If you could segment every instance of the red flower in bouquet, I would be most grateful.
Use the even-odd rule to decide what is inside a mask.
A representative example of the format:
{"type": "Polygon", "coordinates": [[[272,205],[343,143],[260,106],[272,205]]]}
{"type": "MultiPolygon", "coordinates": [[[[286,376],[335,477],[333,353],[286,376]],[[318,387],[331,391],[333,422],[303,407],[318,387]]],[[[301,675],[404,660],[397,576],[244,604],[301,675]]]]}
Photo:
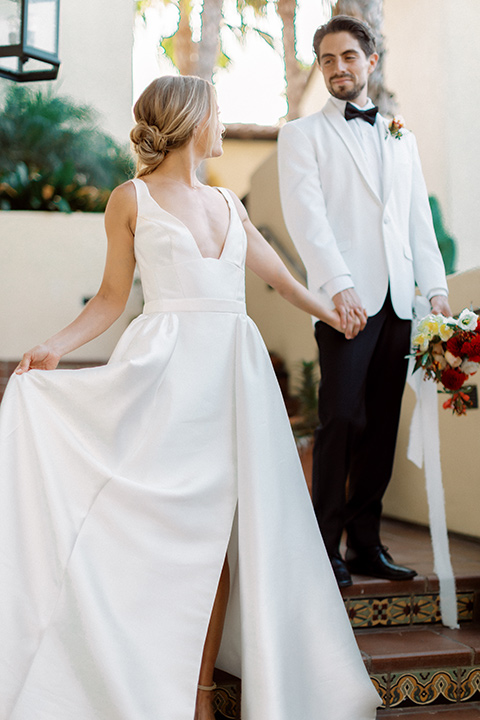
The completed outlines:
{"type": "Polygon", "coordinates": [[[450,367],[446,367],[441,374],[441,381],[445,388],[449,390],[456,391],[460,389],[468,378],[468,375],[457,369],[450,367]]]}
{"type": "Polygon", "coordinates": [[[446,349],[453,355],[457,357],[461,357],[462,353],[462,348],[466,338],[467,333],[461,332],[457,334],[452,336],[446,343],[446,349]]]}
{"type": "Polygon", "coordinates": [[[451,408],[454,414],[463,415],[471,404],[470,388],[465,387],[465,382],[480,369],[480,319],[477,314],[465,308],[457,318],[447,318],[442,315],[431,314],[420,320],[417,326],[417,334],[413,340],[413,356],[415,360],[414,371],[422,369],[425,379],[429,378],[443,386],[442,392],[449,394],[450,398],[442,404],[444,408],[451,408]]]}
{"type": "Polygon", "coordinates": [[[473,362],[480,362],[480,335],[476,335],[474,338],[463,343],[461,349],[461,354],[465,355],[473,362]]]}

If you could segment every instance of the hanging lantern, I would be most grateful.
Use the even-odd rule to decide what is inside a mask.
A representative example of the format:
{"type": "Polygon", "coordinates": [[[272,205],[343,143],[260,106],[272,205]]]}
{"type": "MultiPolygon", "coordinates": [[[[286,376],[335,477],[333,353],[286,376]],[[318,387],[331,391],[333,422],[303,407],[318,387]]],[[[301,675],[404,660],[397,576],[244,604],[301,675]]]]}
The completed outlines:
{"type": "Polygon", "coordinates": [[[19,82],[56,79],[60,63],[58,56],[59,16],[59,0],[0,0],[0,76],[19,82]]]}

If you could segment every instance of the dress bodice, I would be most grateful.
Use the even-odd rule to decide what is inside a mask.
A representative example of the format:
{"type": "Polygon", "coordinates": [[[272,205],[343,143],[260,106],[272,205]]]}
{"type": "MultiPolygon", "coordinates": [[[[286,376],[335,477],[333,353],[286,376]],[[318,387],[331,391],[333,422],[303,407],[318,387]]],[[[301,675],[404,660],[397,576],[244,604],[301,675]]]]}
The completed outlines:
{"type": "Polygon", "coordinates": [[[222,251],[219,259],[203,257],[191,232],[180,219],[163,209],[152,197],[145,182],[137,178],[133,180],[137,195],[137,218],[134,247],[137,264],[140,273],[146,306],[153,303],[199,299],[222,300],[245,303],[245,279],[244,272],[246,249],[246,236],[244,228],[230,194],[225,190],[218,188],[225,198],[230,210],[230,222],[222,251]]]}

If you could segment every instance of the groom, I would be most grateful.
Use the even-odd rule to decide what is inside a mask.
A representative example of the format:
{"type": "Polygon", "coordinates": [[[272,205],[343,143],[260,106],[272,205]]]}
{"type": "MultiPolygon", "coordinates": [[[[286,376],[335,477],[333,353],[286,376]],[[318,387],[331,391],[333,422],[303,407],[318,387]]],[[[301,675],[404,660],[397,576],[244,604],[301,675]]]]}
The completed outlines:
{"type": "Polygon", "coordinates": [[[312,502],[339,586],[352,585],[350,572],[394,580],[406,580],[416,576],[416,571],[395,564],[380,539],[379,530],[383,496],[391,476],[402,397],[405,382],[415,284],[430,301],[433,312],[450,315],[444,267],[434,233],[426,188],[413,133],[401,129],[397,138],[367,96],[367,82],[378,61],[374,36],[367,25],[349,16],[336,16],[314,33],[314,48],[330,97],[321,112],[286,124],[281,130],[278,143],[281,201],[287,228],[307,268],[309,289],[316,291],[327,307],[338,309],[345,330],[368,314],[366,328],[351,340],[320,321],[315,324],[315,334],[320,354],[319,425],[315,434],[312,502]],[[340,556],[340,540],[344,528],[348,534],[345,560],[340,556]]]}

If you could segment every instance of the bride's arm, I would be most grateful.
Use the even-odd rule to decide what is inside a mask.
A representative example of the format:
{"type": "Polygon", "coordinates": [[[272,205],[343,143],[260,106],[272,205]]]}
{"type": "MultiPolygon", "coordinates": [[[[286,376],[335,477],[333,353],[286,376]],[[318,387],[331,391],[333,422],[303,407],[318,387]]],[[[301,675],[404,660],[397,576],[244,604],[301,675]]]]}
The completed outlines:
{"type": "Polygon", "coordinates": [[[135,263],[133,242],[136,212],[136,201],[133,183],[128,182],[112,191],[105,213],[105,225],[108,242],[106,262],[103,278],[99,290],[73,322],[44,342],[25,353],[15,372],[20,374],[33,368],[49,370],[56,367],[61,357],[98,336],[108,329],[124,310],[132,285],[135,263]]]}
{"type": "Polygon", "coordinates": [[[232,192],[233,198],[247,234],[248,241],[247,258],[247,266],[264,281],[277,290],[282,297],[295,306],[327,323],[337,330],[344,333],[347,339],[352,339],[366,326],[366,313],[351,313],[343,322],[336,310],[328,310],[318,301],[317,297],[294,278],[288,270],[280,258],[251,222],[243,205],[232,192]]]}

